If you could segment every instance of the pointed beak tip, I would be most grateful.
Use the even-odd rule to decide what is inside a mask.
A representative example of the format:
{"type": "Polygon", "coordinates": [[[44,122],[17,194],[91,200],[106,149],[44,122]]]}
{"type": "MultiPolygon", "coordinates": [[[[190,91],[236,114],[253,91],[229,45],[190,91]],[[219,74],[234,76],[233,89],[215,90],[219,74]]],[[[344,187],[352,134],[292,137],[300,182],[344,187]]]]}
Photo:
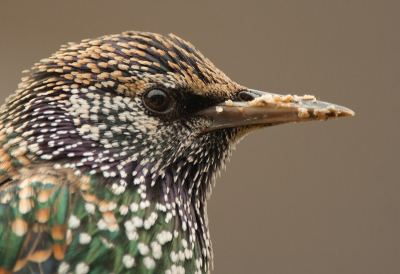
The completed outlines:
{"type": "Polygon", "coordinates": [[[341,110],[340,108],[340,112],[338,116],[341,117],[348,117],[355,116],[355,112],[352,110],[344,107],[343,106],[341,110]]]}

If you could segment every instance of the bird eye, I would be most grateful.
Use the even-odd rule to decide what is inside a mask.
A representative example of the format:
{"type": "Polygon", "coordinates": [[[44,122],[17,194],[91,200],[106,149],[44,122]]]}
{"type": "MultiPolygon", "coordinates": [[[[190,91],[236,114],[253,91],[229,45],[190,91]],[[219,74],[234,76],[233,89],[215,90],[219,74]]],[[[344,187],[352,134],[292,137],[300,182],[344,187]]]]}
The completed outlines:
{"type": "Polygon", "coordinates": [[[171,104],[171,99],[169,95],[165,92],[159,89],[153,89],[149,91],[144,95],[144,101],[147,107],[152,110],[158,112],[164,112],[170,108],[171,104]]]}

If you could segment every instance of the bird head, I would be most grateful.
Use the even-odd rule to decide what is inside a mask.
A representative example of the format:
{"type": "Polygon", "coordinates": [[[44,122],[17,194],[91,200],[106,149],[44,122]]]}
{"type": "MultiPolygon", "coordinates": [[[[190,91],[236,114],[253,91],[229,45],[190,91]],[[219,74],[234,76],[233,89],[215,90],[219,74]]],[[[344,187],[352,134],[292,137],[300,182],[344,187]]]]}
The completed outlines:
{"type": "Polygon", "coordinates": [[[3,135],[7,143],[19,137],[19,142],[9,143],[15,152],[14,163],[50,161],[55,162],[57,167],[74,168],[77,175],[86,172],[93,174],[101,174],[114,193],[121,194],[128,186],[145,183],[151,187],[158,186],[163,194],[175,183],[184,188],[189,197],[193,195],[205,197],[215,176],[223,165],[234,144],[247,133],[258,128],[285,123],[324,119],[352,115],[351,111],[345,108],[321,102],[315,102],[251,90],[232,81],[209,60],[202,55],[193,45],[172,34],[166,37],[153,33],[128,31],[118,35],[111,35],[66,45],[50,57],[42,60],[33,67],[34,73],[24,78],[17,91],[8,101],[3,111],[3,135]],[[166,180],[166,184],[157,183],[166,180]]]}

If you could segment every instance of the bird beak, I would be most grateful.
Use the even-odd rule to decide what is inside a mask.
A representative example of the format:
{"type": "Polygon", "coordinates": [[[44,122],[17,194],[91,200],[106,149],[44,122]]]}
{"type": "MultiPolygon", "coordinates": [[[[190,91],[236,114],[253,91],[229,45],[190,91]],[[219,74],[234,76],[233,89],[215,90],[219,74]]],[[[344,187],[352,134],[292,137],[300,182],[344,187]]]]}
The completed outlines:
{"type": "Polygon", "coordinates": [[[293,122],[302,122],[333,119],[337,119],[338,117],[353,116],[356,114],[351,110],[341,106],[316,100],[315,96],[305,95],[301,97],[294,95],[281,95],[249,89],[240,92],[238,97],[244,101],[233,101],[229,100],[201,111],[197,114],[213,118],[213,122],[211,126],[205,129],[203,133],[219,129],[250,125],[261,125],[270,126],[293,122]]]}

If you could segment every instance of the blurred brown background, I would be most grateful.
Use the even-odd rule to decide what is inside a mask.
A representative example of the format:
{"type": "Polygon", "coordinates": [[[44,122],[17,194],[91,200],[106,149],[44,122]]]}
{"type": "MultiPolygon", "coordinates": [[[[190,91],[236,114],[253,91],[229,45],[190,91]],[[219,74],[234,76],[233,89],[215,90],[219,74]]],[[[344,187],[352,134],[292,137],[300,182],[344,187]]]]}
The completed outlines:
{"type": "Polygon", "coordinates": [[[61,44],[128,30],[142,30],[166,34],[171,32],[191,42],[232,79],[251,88],[284,94],[314,94],[319,99],[351,108],[356,112],[356,116],[335,121],[285,125],[252,133],[241,142],[234,153],[227,170],[218,181],[208,207],[215,259],[213,273],[400,273],[400,153],[399,149],[400,61],[400,1],[347,0],[325,1],[270,0],[266,1],[201,1],[188,3],[183,1],[121,1],[2,1],[0,13],[0,64],[1,100],[16,89],[23,70],[56,51],[61,44]]]}

